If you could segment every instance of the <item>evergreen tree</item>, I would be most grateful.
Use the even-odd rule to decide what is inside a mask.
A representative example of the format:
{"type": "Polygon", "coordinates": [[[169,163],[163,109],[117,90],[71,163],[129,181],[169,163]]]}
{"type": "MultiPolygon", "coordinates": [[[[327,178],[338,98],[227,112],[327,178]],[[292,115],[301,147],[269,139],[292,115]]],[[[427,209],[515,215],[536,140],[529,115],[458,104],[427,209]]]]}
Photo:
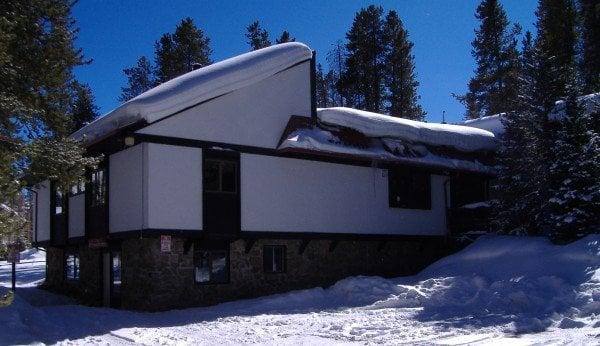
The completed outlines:
{"type": "Polygon", "coordinates": [[[581,58],[580,71],[583,82],[583,93],[586,94],[600,91],[600,0],[580,0],[580,26],[582,43],[581,41],[581,58]]]}
{"type": "Polygon", "coordinates": [[[144,55],[138,59],[136,66],[124,69],[123,71],[127,78],[127,86],[121,88],[121,94],[118,101],[125,102],[156,86],[157,83],[154,79],[153,68],[149,60],[144,55]]]}
{"type": "MultiPolygon", "coordinates": [[[[54,178],[60,186],[67,186],[80,179],[86,168],[95,165],[96,159],[83,157],[83,150],[79,144],[65,138],[71,129],[70,107],[74,104],[74,95],[69,87],[74,82],[73,68],[86,63],[81,50],[74,46],[76,30],[71,13],[73,2],[69,0],[41,0],[26,3],[18,0],[0,1],[0,202],[12,205],[23,184],[37,182],[43,179],[54,178]],[[38,148],[44,148],[44,155],[38,155],[38,148]]],[[[15,232],[14,225],[21,224],[12,215],[0,217],[0,235],[15,232]]]]}
{"type": "Polygon", "coordinates": [[[567,94],[567,88],[570,83],[574,69],[576,40],[576,14],[573,0],[539,0],[538,7],[536,11],[537,20],[536,25],[537,30],[536,51],[540,72],[539,80],[540,88],[544,90],[543,98],[539,100],[540,104],[545,112],[549,112],[553,108],[556,101],[565,98],[567,94]]]}
{"type": "Polygon", "coordinates": [[[600,231],[600,133],[595,130],[599,127],[594,123],[600,114],[600,107],[592,114],[584,112],[577,100],[577,88],[573,85],[568,88],[569,95],[566,101],[565,118],[561,122],[553,149],[557,154],[556,159],[550,167],[552,175],[551,187],[548,200],[544,202],[544,210],[547,214],[544,225],[545,233],[555,239],[566,240],[573,240],[584,234],[600,231]]]}
{"type": "Polygon", "coordinates": [[[316,88],[316,101],[317,107],[323,108],[330,106],[329,97],[329,92],[326,78],[323,72],[322,66],[319,62],[317,65],[315,78],[316,88]]]}
{"type": "Polygon", "coordinates": [[[466,118],[471,119],[513,110],[516,104],[518,75],[518,57],[516,36],[520,32],[520,28],[517,24],[510,30],[510,24],[503,8],[498,0],[483,0],[477,8],[476,17],[480,22],[480,26],[475,32],[476,36],[472,43],[472,55],[475,59],[477,66],[474,77],[469,82],[467,95],[456,96],[467,107],[466,118]]]}
{"type": "Polygon", "coordinates": [[[248,40],[247,42],[250,46],[252,50],[256,50],[267,47],[271,45],[271,41],[270,41],[268,32],[260,26],[259,20],[256,20],[247,27],[247,31],[245,35],[248,40]]]}
{"type": "Polygon", "coordinates": [[[386,109],[388,114],[399,117],[422,121],[426,114],[418,103],[419,97],[416,90],[419,84],[416,78],[414,62],[414,57],[412,54],[413,43],[408,40],[408,33],[404,28],[402,22],[395,11],[390,11],[386,17],[383,32],[386,49],[384,56],[385,75],[384,80],[386,91],[385,98],[387,102],[386,109]]]}
{"type": "Polygon", "coordinates": [[[345,58],[346,54],[345,47],[342,41],[339,40],[334,44],[334,48],[327,53],[326,59],[329,65],[330,69],[326,76],[329,92],[333,106],[343,106],[346,104],[342,95],[340,92],[341,88],[339,81],[341,76],[343,73],[346,62],[345,58]]]}
{"type": "Polygon", "coordinates": [[[279,44],[289,42],[295,42],[295,38],[291,37],[291,36],[288,31],[283,31],[283,32],[279,38],[277,40],[276,38],[276,43],[279,44]]]}
{"type": "Polygon", "coordinates": [[[498,196],[495,207],[494,224],[499,231],[512,234],[528,234],[535,233],[537,229],[534,219],[536,214],[540,209],[537,192],[542,184],[537,178],[540,174],[536,160],[539,150],[538,132],[534,131],[537,111],[533,101],[536,92],[537,70],[531,33],[527,32],[524,37],[522,53],[520,61],[521,71],[517,102],[513,110],[505,113],[501,120],[503,124],[505,131],[501,138],[501,146],[497,153],[499,171],[496,185],[494,187],[498,196]]]}
{"type": "Polygon", "coordinates": [[[176,27],[174,34],[166,33],[155,43],[156,78],[158,83],[162,83],[191,71],[195,68],[206,66],[211,64],[210,55],[212,51],[209,46],[210,40],[201,29],[196,26],[192,19],[188,17],[182,20],[176,27]]]}
{"type": "Polygon", "coordinates": [[[82,84],[78,82],[73,82],[74,103],[70,112],[72,120],[72,131],[76,131],[87,124],[91,122],[98,117],[98,108],[95,104],[95,100],[91,88],[86,84],[82,84]]]}
{"type": "Polygon", "coordinates": [[[385,50],[383,36],[382,19],[383,9],[379,6],[370,5],[369,7],[361,9],[355,16],[351,29],[346,34],[347,41],[346,46],[347,56],[345,60],[345,68],[340,77],[338,85],[340,92],[349,106],[373,112],[381,112],[383,108],[383,92],[384,62],[383,58],[385,50]]]}

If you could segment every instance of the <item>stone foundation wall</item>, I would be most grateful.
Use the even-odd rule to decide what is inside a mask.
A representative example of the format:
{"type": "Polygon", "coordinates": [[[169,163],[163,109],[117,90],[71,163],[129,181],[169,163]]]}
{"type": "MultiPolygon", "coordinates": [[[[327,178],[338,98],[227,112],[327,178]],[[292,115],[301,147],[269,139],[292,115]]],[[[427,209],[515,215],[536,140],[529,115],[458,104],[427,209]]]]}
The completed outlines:
{"type": "Polygon", "coordinates": [[[153,311],[215,304],[225,301],[258,296],[317,286],[328,286],[345,277],[357,275],[374,275],[390,277],[414,274],[446,253],[446,248],[441,240],[401,241],[388,242],[383,245],[378,241],[341,241],[330,251],[331,240],[311,240],[303,253],[299,253],[303,240],[262,239],[256,241],[248,253],[245,252],[246,244],[244,240],[238,240],[230,244],[230,282],[226,284],[198,284],[194,282],[193,245],[188,243],[186,252],[186,238],[172,237],[171,253],[160,253],[160,240],[156,238],[134,239],[124,240],[122,244],[122,303],[124,308],[153,311]],[[263,245],[286,245],[286,273],[263,273],[263,245]]]}
{"type": "Polygon", "coordinates": [[[47,274],[45,283],[45,287],[53,291],[59,292],[70,296],[85,304],[99,306],[102,302],[102,298],[101,285],[102,281],[101,272],[101,254],[100,250],[91,249],[84,245],[67,248],[48,247],[46,252],[47,274]],[[79,280],[67,280],[65,274],[65,253],[70,250],[74,250],[79,254],[80,264],[80,276],[79,280]]]}

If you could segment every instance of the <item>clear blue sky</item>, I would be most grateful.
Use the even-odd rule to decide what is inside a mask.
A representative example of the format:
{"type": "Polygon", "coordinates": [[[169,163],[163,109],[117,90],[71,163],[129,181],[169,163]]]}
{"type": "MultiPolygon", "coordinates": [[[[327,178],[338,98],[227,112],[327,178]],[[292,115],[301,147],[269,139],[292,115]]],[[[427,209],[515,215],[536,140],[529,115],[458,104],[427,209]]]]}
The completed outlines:
{"type": "MultiPolygon", "coordinates": [[[[479,0],[407,0],[368,2],[358,1],[255,1],[132,0],[128,1],[112,0],[97,1],[82,0],[74,7],[74,16],[80,29],[77,45],[83,49],[86,56],[93,59],[93,64],[77,68],[76,73],[77,77],[91,86],[102,115],[119,105],[117,99],[125,80],[122,69],[134,64],[139,56],[144,55],[152,58],[154,43],[162,33],[173,31],[177,23],[186,16],[192,17],[197,25],[210,37],[213,51],[212,60],[217,61],[245,52],[249,50],[244,34],[245,28],[251,21],[258,19],[269,32],[273,41],[283,30],[288,30],[297,40],[305,43],[317,51],[318,61],[325,65],[325,57],[334,42],[344,38],[356,12],[370,4],[382,5],[386,11],[393,9],[398,12],[410,34],[413,43],[421,103],[427,112],[429,121],[441,121],[442,110],[446,110],[447,120],[451,122],[461,121],[464,109],[450,94],[464,92],[474,67],[470,44],[477,24],[474,14],[479,0]]],[[[511,21],[520,23],[526,29],[532,30],[537,0],[503,0],[503,4],[511,21]]]]}

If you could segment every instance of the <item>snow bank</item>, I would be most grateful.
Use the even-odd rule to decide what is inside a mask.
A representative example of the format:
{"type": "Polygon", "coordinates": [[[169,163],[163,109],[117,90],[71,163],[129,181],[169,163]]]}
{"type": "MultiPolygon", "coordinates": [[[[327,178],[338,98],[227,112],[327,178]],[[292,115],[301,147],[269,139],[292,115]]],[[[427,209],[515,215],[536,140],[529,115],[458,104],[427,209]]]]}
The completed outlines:
{"type": "Polygon", "coordinates": [[[311,59],[312,55],[310,48],[300,42],[292,42],[272,46],[237,56],[190,72],[166,82],[136,97],[79,130],[71,136],[76,139],[85,139],[86,143],[91,143],[104,137],[116,130],[141,120],[152,123],[181,110],[207,100],[256,83],[298,63],[311,59]]]}
{"type": "Polygon", "coordinates": [[[428,123],[393,117],[375,113],[342,107],[317,109],[318,118],[322,123],[350,128],[360,132],[369,137],[388,137],[401,139],[412,142],[435,146],[448,146],[466,152],[490,150],[496,149],[497,143],[493,133],[484,130],[457,125],[433,123],[428,123]]]}

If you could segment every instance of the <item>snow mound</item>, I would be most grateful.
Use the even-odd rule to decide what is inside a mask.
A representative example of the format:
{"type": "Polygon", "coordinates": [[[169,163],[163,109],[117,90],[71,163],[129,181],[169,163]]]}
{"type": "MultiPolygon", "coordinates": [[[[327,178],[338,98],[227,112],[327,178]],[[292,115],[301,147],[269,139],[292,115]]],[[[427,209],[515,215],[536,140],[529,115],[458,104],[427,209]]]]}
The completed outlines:
{"type": "Polygon", "coordinates": [[[496,149],[498,144],[493,133],[480,129],[456,125],[421,122],[343,107],[317,109],[318,118],[322,123],[354,129],[369,137],[384,137],[395,138],[417,143],[421,143],[433,146],[445,146],[452,147],[458,150],[467,152],[478,151],[491,151],[496,149]]]}
{"type": "Polygon", "coordinates": [[[73,139],[83,139],[88,143],[92,143],[105,137],[114,131],[142,120],[148,123],[152,123],[172,114],[201,102],[256,83],[298,63],[311,59],[313,51],[307,46],[298,42],[279,44],[247,53],[195,70],[173,79],[143,93],[72,134],[73,139]]]}

